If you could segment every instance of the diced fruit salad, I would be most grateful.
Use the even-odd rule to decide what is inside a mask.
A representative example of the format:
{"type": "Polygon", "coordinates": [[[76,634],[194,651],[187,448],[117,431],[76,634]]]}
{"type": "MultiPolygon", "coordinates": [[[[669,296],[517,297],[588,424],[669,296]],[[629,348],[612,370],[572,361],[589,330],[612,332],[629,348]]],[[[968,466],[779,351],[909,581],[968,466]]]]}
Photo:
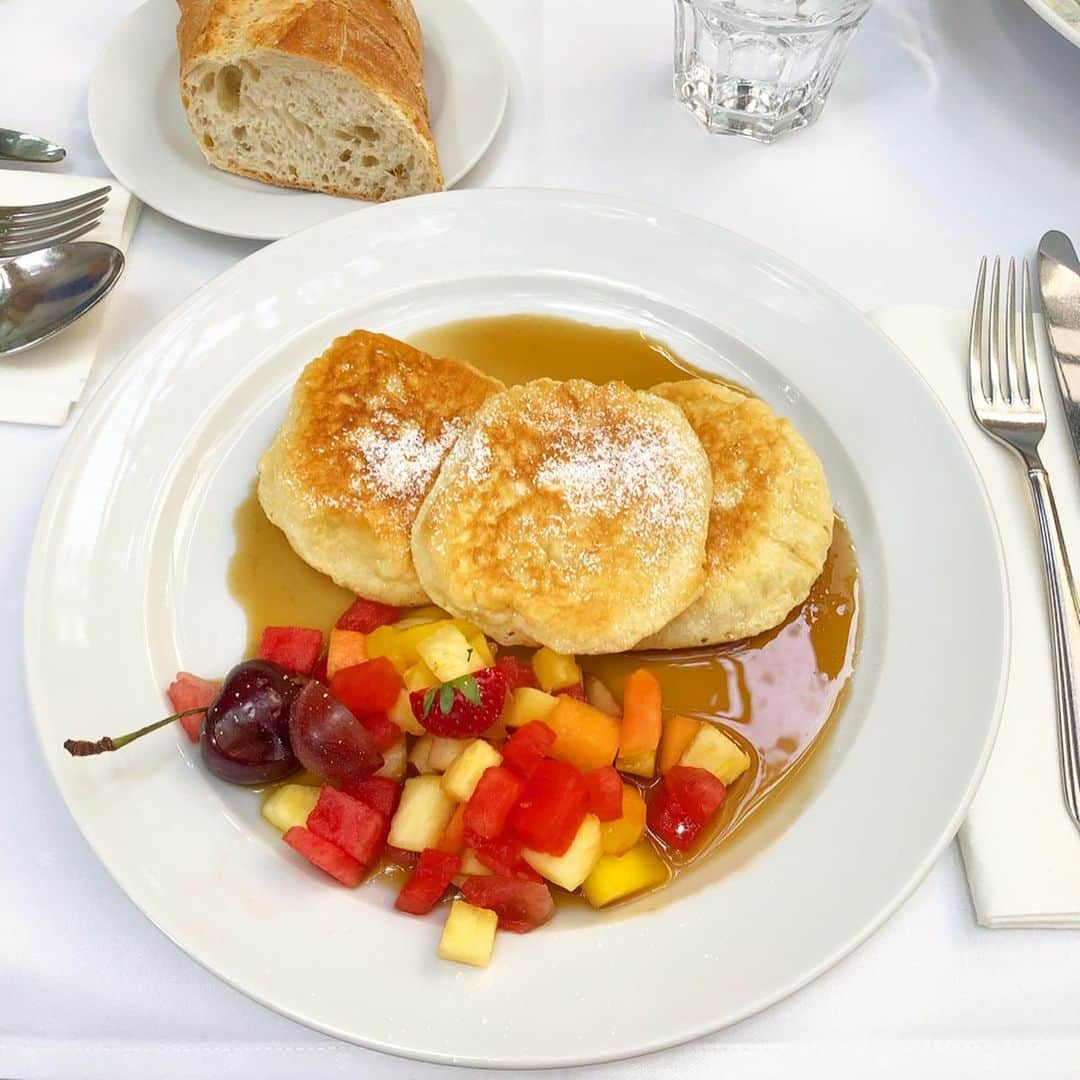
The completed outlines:
{"type": "MultiPolygon", "coordinates": [[[[176,716],[214,774],[235,783],[270,787],[261,814],[296,854],[345,887],[356,887],[378,865],[392,862],[409,871],[394,904],[398,911],[423,917],[452,897],[438,955],[477,967],[489,964],[497,930],[525,933],[545,924],[554,914],[553,888],[579,894],[600,909],[666,883],[674,863],[701,844],[730,787],[750,767],[750,755],[712,722],[664,713],[660,684],[646,668],[626,678],[621,703],[599,678],[583,675],[575,659],[541,647],[528,660],[499,652],[476,626],[431,607],[406,611],[358,598],[325,639],[321,631],[295,627],[266,627],[255,659],[241,662],[220,685],[181,671],[167,690],[176,716]]],[[[77,757],[119,747],[165,721],[126,737],[65,744],[77,757]]]]}

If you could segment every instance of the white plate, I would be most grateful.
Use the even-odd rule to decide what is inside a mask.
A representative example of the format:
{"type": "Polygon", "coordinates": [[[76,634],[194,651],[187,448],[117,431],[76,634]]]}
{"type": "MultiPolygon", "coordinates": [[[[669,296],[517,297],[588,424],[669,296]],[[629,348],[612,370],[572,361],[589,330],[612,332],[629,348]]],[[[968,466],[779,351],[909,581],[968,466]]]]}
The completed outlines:
{"type": "MultiPolygon", "coordinates": [[[[180,102],[175,30],[178,17],[176,0],[147,0],[122,23],[109,41],[92,75],[88,98],[90,130],[101,157],[120,182],[151,207],[176,220],[217,233],[260,239],[277,239],[366,205],[353,200],[268,185],[209,167],[194,140],[180,102]]],[[[508,96],[508,76],[501,42],[467,0],[413,0],[424,33],[426,82],[431,125],[448,187],[458,182],[487,150],[500,126],[508,96]]]]}
{"type": "Polygon", "coordinates": [[[1080,0],[1025,0],[1029,7],[1034,11],[1046,22],[1075,45],[1080,46],[1080,0]]]}
{"type": "Polygon", "coordinates": [[[642,1053],[693,1038],[749,1015],[805,984],[868,936],[914,888],[955,832],[989,754],[1001,701],[1007,646],[1005,589],[997,535],[978,474],[939,402],[900,354],[862,315],[801,270],[738,236],[673,212],[574,193],[488,190],[430,196],[359,212],[264,249],[200,290],[135,348],[84,413],[52,481],[35,540],[25,606],[28,685],[45,756],[82,833],[129,896],[170,937],[221,978],[290,1017],[366,1046],[439,1061],[507,1066],[567,1065],[642,1053]],[[234,510],[249,490],[257,457],[279,422],[296,374],[337,334],[362,325],[400,335],[455,318],[515,311],[550,312],[654,333],[693,362],[748,384],[796,423],[818,450],[858,548],[866,601],[862,653],[848,706],[816,762],[820,774],[798,816],[767,846],[751,832],[678,883],[668,898],[604,916],[568,910],[536,935],[501,935],[489,970],[466,969],[435,959],[440,920],[396,916],[389,891],[374,886],[349,892],[302,870],[258,815],[255,797],[211,778],[175,730],[90,762],[67,758],[61,740],[136,728],[162,712],[162,689],[178,668],[217,674],[238,658],[246,627],[225,586],[234,510]]]}

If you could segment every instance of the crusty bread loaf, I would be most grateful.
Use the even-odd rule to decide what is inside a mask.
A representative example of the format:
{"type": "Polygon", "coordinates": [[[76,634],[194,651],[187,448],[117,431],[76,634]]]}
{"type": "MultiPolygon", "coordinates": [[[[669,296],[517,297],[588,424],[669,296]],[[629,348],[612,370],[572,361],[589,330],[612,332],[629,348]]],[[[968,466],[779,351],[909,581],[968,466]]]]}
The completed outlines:
{"type": "Polygon", "coordinates": [[[409,0],[178,0],[181,99],[196,139],[207,161],[218,168],[273,184],[379,201],[443,189],[443,178],[429,124],[423,80],[423,50],[419,25],[409,0]]]}

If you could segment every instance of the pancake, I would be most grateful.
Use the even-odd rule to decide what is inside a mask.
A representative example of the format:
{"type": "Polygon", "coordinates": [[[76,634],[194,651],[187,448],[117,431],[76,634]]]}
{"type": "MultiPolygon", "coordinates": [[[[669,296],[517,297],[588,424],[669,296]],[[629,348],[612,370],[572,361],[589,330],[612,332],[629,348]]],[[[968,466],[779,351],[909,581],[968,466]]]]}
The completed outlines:
{"type": "Polygon", "coordinates": [[[416,575],[409,547],[413,520],[445,456],[480,404],[503,385],[464,362],[435,358],[392,338],[360,330],[336,339],[322,355],[307,365],[297,382],[285,421],[259,463],[258,499],[270,520],[282,529],[295,551],[305,562],[361,596],[401,607],[429,602],[416,575]]]}
{"type": "Polygon", "coordinates": [[[435,603],[473,622],[501,644],[542,644],[563,653],[604,653],[624,650],[662,627],[699,595],[704,581],[705,546],[712,489],[709,464],[700,443],[680,409],[668,402],[620,383],[559,382],[543,379],[512,388],[488,399],[450,453],[419,512],[413,529],[413,557],[420,580],[435,603]]]}
{"type": "Polygon", "coordinates": [[[823,467],[815,452],[787,420],[777,417],[763,401],[716,383],[695,379],[653,386],[652,392],[681,407],[701,441],[711,464],[714,490],[707,548],[707,579],[702,596],[664,628],[639,644],[641,649],[672,649],[720,643],[748,637],[777,626],[807,595],[820,574],[832,540],[833,510],[823,467]]]}

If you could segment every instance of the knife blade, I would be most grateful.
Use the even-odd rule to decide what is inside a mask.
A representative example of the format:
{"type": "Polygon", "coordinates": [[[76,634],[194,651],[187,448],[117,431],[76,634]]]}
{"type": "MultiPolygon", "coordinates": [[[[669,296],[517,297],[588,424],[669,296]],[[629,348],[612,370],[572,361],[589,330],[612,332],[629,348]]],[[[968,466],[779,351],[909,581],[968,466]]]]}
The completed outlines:
{"type": "Polygon", "coordinates": [[[1057,380],[1075,452],[1080,462],[1080,261],[1070,239],[1061,231],[1049,231],[1041,239],[1038,250],[1038,272],[1044,319],[1057,375],[1057,380]]]}
{"type": "Polygon", "coordinates": [[[64,159],[66,152],[64,148],[47,140],[10,129],[0,128],[0,160],[7,160],[37,163],[54,163],[64,159]]]}

